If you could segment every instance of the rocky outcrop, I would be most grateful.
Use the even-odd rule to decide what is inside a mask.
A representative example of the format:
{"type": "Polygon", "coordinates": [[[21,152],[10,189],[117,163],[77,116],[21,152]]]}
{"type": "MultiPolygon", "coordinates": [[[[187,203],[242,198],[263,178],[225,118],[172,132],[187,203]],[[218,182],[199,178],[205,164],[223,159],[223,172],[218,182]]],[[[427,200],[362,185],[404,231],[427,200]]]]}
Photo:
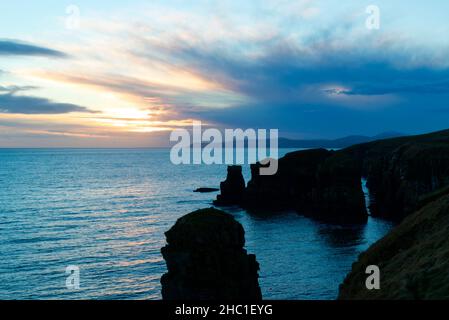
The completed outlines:
{"type": "Polygon", "coordinates": [[[262,296],[258,281],[258,274],[259,266],[254,255],[247,254],[244,248],[245,240],[243,227],[230,215],[218,210],[211,208],[191,213],[179,219],[176,223],[166,234],[167,246],[162,249],[162,254],[167,263],[168,273],[164,274],[161,280],[162,286],[162,295],[164,300],[261,300],[262,296]]]}
{"type": "Polygon", "coordinates": [[[353,265],[352,270],[340,287],[339,299],[386,299],[390,300],[405,299],[431,300],[436,299],[449,299],[449,197],[447,188],[442,194],[446,194],[439,199],[428,204],[417,212],[409,216],[397,227],[385,237],[376,243],[360,256],[357,262],[353,265]],[[368,290],[365,283],[367,277],[366,268],[371,265],[377,265],[380,270],[380,290],[368,290]]]}
{"type": "Polygon", "coordinates": [[[318,196],[311,209],[308,208],[307,203],[301,204],[297,210],[309,210],[313,214],[328,221],[342,223],[363,223],[367,221],[368,215],[366,208],[365,197],[362,187],[361,178],[361,168],[356,160],[345,153],[335,152],[332,156],[325,160],[318,169],[317,176],[318,184],[318,188],[316,192],[318,196]]]}
{"type": "Polygon", "coordinates": [[[368,182],[368,186],[372,192],[375,205],[372,210],[374,215],[397,219],[401,219],[412,213],[417,209],[421,197],[427,194],[443,187],[449,185],[449,143],[444,145],[429,143],[406,143],[397,147],[395,150],[379,159],[365,161],[368,182]]]}
{"type": "Polygon", "coordinates": [[[221,189],[213,188],[201,187],[203,188],[198,188],[195,190],[193,191],[196,193],[210,193],[219,191],[221,189]]]}
{"type": "Polygon", "coordinates": [[[301,151],[290,153],[278,161],[278,170],[276,174],[263,176],[259,174],[261,163],[251,165],[251,179],[248,183],[245,196],[244,207],[251,209],[291,209],[316,197],[317,197],[316,191],[318,187],[317,174],[318,168],[325,160],[331,156],[331,152],[324,149],[315,149],[311,150],[301,151]]]}
{"type": "Polygon", "coordinates": [[[261,176],[259,172],[260,164],[251,165],[252,178],[243,196],[242,207],[253,210],[269,210],[294,209],[302,214],[332,222],[365,222],[367,218],[364,196],[362,189],[360,177],[360,168],[352,158],[344,154],[322,149],[314,149],[303,151],[293,152],[280,159],[278,172],[272,176],[261,176]]]}
{"type": "Polygon", "coordinates": [[[368,218],[360,179],[365,176],[371,196],[371,213],[375,216],[379,216],[400,221],[405,217],[418,209],[423,197],[444,187],[449,186],[449,130],[429,134],[382,140],[358,145],[337,151],[330,151],[323,149],[315,149],[290,153],[279,160],[278,172],[271,176],[263,176],[259,174],[260,164],[253,164],[251,168],[252,176],[246,189],[240,167],[229,167],[227,180],[221,184],[221,195],[217,197],[216,205],[239,205],[251,210],[273,211],[293,208],[302,214],[334,222],[364,222],[368,218]]]}
{"type": "Polygon", "coordinates": [[[371,214],[395,220],[401,220],[418,209],[422,198],[429,193],[449,185],[449,130],[445,130],[428,134],[376,141],[351,147],[341,151],[354,159],[362,169],[362,174],[367,180],[367,184],[372,197],[371,214]]]}
{"type": "Polygon", "coordinates": [[[216,197],[218,198],[214,201],[214,205],[219,206],[228,206],[237,205],[241,204],[245,191],[245,181],[243,177],[242,170],[242,166],[228,166],[227,177],[225,181],[221,182],[220,187],[221,193],[216,197]]]}

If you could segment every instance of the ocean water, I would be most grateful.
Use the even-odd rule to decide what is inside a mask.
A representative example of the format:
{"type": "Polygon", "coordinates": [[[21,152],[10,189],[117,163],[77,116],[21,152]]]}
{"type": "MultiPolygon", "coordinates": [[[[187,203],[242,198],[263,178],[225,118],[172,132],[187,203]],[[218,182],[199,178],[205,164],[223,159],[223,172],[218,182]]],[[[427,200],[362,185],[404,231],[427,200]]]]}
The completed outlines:
{"type": "MultiPolygon", "coordinates": [[[[200,194],[191,192],[198,187],[217,187],[226,175],[226,166],[198,166],[190,165],[174,166],[169,159],[169,149],[3,149],[0,153],[0,299],[160,299],[160,277],[167,269],[159,251],[165,244],[164,234],[178,218],[194,210],[211,206],[216,193],[200,194]],[[80,267],[80,290],[66,289],[66,267],[72,265],[80,267]]],[[[371,218],[365,226],[337,226],[320,223],[290,212],[268,217],[252,215],[235,207],[228,210],[245,227],[248,252],[255,253],[261,266],[260,283],[265,299],[335,299],[341,282],[360,252],[384,235],[393,226],[388,222],[371,218]]],[[[243,170],[247,181],[250,175],[247,165],[243,170]]]]}

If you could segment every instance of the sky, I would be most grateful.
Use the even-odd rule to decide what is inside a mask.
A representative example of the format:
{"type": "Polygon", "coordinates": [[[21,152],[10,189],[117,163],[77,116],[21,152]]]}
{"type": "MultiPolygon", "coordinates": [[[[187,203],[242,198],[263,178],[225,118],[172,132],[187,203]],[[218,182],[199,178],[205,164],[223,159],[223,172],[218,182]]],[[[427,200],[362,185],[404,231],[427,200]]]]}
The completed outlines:
{"type": "Polygon", "coordinates": [[[155,147],[169,145],[169,133],[176,128],[189,128],[193,121],[201,121],[206,128],[279,129],[280,136],[300,139],[337,138],[349,135],[374,135],[390,131],[413,134],[449,128],[449,1],[435,0],[428,4],[422,1],[388,0],[337,0],[193,1],[103,1],[74,0],[70,2],[52,0],[28,1],[0,1],[0,147],[155,147]],[[372,22],[373,12],[366,12],[369,5],[379,9],[379,28],[367,27],[367,20],[372,22]]]}

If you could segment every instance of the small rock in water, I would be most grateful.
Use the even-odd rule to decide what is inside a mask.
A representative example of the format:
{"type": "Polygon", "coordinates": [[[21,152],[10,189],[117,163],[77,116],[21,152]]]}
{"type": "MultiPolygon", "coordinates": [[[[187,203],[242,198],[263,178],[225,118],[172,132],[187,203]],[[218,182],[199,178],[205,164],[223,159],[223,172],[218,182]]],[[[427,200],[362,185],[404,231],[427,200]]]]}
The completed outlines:
{"type": "Polygon", "coordinates": [[[218,188],[199,188],[195,190],[194,191],[194,192],[199,193],[208,193],[220,191],[219,190],[218,188]]]}

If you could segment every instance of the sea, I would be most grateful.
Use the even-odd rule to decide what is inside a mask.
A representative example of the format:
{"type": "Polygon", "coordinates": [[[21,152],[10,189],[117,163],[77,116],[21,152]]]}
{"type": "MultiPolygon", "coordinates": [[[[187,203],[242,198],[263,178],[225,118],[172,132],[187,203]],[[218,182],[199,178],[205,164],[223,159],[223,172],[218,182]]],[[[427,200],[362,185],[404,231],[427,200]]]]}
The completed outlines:
{"type": "MultiPolygon", "coordinates": [[[[166,272],[166,266],[159,250],[166,244],[164,233],[182,216],[197,209],[211,207],[217,193],[193,193],[194,189],[201,187],[217,187],[226,177],[226,165],[175,165],[170,162],[170,149],[0,149],[0,299],[48,299],[52,300],[73,299],[126,300],[161,299],[160,277],[166,272]],[[79,272],[79,288],[67,285],[74,266],[79,272]]],[[[338,294],[338,287],[360,253],[386,234],[394,226],[390,222],[370,217],[366,225],[332,225],[309,219],[294,212],[258,215],[236,208],[226,209],[246,230],[246,250],[255,254],[260,265],[260,284],[264,299],[334,300],[338,294]]],[[[250,166],[243,167],[246,182],[250,177],[250,166]]],[[[281,149],[280,155],[295,150],[281,149]]]]}

